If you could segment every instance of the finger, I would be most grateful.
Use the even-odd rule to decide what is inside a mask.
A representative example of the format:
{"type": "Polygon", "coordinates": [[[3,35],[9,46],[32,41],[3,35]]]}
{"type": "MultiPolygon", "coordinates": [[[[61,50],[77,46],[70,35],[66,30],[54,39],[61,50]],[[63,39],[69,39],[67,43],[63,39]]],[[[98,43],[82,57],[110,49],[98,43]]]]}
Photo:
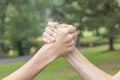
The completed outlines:
{"type": "Polygon", "coordinates": [[[50,27],[57,28],[58,22],[48,22],[48,26],[50,27]]]}
{"type": "Polygon", "coordinates": [[[63,37],[64,36],[65,37],[68,33],[66,29],[67,28],[62,28],[61,26],[57,28],[57,36],[62,36],[63,37]]]}
{"type": "Polygon", "coordinates": [[[78,37],[78,32],[75,32],[71,34],[74,40],[75,39],[78,37]]]}
{"type": "Polygon", "coordinates": [[[70,33],[74,33],[76,31],[76,27],[74,27],[71,25],[70,24],[67,28],[67,31],[70,33]]]}
{"type": "Polygon", "coordinates": [[[66,37],[65,43],[68,44],[70,44],[70,47],[72,45],[76,45],[77,37],[77,32],[73,34],[70,34],[70,35],[66,37]]]}
{"type": "Polygon", "coordinates": [[[76,30],[76,28],[71,25],[64,24],[58,25],[61,26],[56,29],[60,32],[61,31],[62,32],[63,30],[63,33],[67,35],[67,34],[72,33],[74,33],[76,30]]]}
{"type": "Polygon", "coordinates": [[[72,26],[73,25],[62,24],[61,27],[64,28],[65,28],[66,32],[69,33],[74,33],[76,31],[76,27],[72,26]]]}
{"type": "Polygon", "coordinates": [[[49,34],[50,35],[54,34],[53,33],[52,29],[47,27],[45,28],[45,32],[49,34]]]}
{"type": "Polygon", "coordinates": [[[75,42],[75,46],[76,45],[78,37],[78,32],[74,32],[76,33],[72,33],[73,38],[75,42]]]}
{"type": "Polygon", "coordinates": [[[55,40],[55,39],[45,32],[43,33],[43,37],[50,41],[50,42],[54,42],[55,40]]]}
{"type": "Polygon", "coordinates": [[[70,33],[68,29],[67,30],[68,25],[66,24],[63,24],[59,25],[59,27],[57,29],[59,32],[64,34],[65,35],[69,34],[70,33]]]}
{"type": "Polygon", "coordinates": [[[44,43],[48,44],[49,43],[51,42],[47,39],[43,37],[42,40],[43,38],[44,43]]]}
{"type": "Polygon", "coordinates": [[[53,29],[55,28],[51,28],[47,27],[45,30],[46,33],[50,36],[54,38],[58,37],[57,36],[57,32],[53,29]]]}
{"type": "Polygon", "coordinates": [[[72,35],[70,33],[68,36],[67,34],[65,41],[66,43],[70,43],[73,39],[74,40],[72,35]]]}
{"type": "Polygon", "coordinates": [[[68,47],[72,46],[76,46],[75,45],[76,42],[73,40],[71,40],[68,45],[68,47]]]}
{"type": "Polygon", "coordinates": [[[65,28],[69,27],[68,26],[68,25],[64,23],[60,25],[60,27],[65,28]]]}
{"type": "Polygon", "coordinates": [[[51,28],[53,32],[54,31],[57,35],[57,29],[55,28],[51,28]]]}

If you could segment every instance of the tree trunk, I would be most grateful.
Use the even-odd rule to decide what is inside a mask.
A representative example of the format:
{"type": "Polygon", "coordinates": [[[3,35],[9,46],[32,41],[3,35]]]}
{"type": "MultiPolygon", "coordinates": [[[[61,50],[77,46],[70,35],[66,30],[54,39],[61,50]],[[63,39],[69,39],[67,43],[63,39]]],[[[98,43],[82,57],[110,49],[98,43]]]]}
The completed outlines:
{"type": "Polygon", "coordinates": [[[15,43],[17,51],[18,51],[18,55],[21,56],[25,55],[24,54],[24,50],[22,46],[22,42],[18,41],[15,42],[15,43]]]}
{"type": "Polygon", "coordinates": [[[79,30],[78,37],[76,43],[77,41],[76,46],[78,49],[81,47],[80,41],[80,38],[82,34],[82,30],[79,26],[77,29],[79,30]]]}
{"type": "Polygon", "coordinates": [[[2,45],[0,45],[0,58],[4,58],[4,46],[2,45]]]}
{"type": "Polygon", "coordinates": [[[113,51],[114,49],[114,38],[109,38],[109,51],[113,51]]]}
{"type": "Polygon", "coordinates": [[[77,41],[76,46],[78,48],[80,48],[80,33],[78,33],[78,37],[76,43],[77,41]]]}
{"type": "Polygon", "coordinates": [[[2,42],[0,44],[0,58],[4,58],[5,50],[6,52],[5,47],[5,42],[3,41],[5,41],[4,37],[5,33],[5,21],[6,15],[6,11],[8,4],[8,2],[6,0],[5,3],[1,6],[3,6],[3,13],[1,10],[0,21],[0,31],[1,37],[0,38],[2,42]]]}

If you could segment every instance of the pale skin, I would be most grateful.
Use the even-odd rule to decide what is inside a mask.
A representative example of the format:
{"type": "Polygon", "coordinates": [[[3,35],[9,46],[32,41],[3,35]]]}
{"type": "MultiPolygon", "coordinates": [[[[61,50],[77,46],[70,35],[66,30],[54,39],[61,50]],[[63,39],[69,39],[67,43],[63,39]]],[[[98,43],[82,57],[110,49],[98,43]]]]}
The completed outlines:
{"type": "MultiPolygon", "coordinates": [[[[33,80],[37,74],[38,74],[49,64],[58,58],[70,52],[75,48],[74,43],[74,39],[71,38],[71,36],[76,37],[76,35],[74,35],[76,31],[74,28],[66,28],[60,27],[62,28],[58,28],[57,31],[57,35],[56,42],[48,44],[46,44],[39,50],[38,51],[27,63],[17,70],[8,76],[1,80],[33,80]]],[[[55,30],[54,33],[56,32],[55,30]]]]}
{"type": "MultiPolygon", "coordinates": [[[[98,68],[89,61],[81,54],[77,48],[73,48],[75,49],[70,53],[63,57],[71,64],[71,65],[79,74],[80,75],[82,76],[84,80],[120,80],[120,71],[116,74],[113,76],[109,74],[106,73],[98,68]]],[[[54,43],[56,41],[56,37],[54,36],[51,35],[57,35],[56,33],[52,32],[53,28],[56,29],[57,26],[55,25],[59,25],[58,23],[50,22],[49,21],[49,25],[45,30],[44,35],[43,33],[44,41],[47,43],[54,43]]]]}

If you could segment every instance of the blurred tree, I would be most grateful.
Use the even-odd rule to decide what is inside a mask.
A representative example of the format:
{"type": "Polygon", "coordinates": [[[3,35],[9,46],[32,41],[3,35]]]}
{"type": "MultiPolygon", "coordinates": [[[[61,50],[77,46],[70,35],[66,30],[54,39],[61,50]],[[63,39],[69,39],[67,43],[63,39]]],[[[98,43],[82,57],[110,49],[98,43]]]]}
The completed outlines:
{"type": "Polygon", "coordinates": [[[38,38],[40,34],[41,34],[44,29],[46,21],[46,17],[45,10],[46,12],[46,7],[51,6],[51,3],[49,3],[44,2],[49,0],[47,0],[15,0],[1,0],[0,3],[0,11],[1,9],[0,16],[0,55],[1,53],[0,57],[2,57],[2,55],[6,53],[5,51],[7,48],[10,49],[16,50],[20,56],[24,55],[25,54],[29,54],[30,48],[37,45],[36,40],[37,36],[38,38]]]}
{"type": "Polygon", "coordinates": [[[0,0],[0,58],[3,57],[4,57],[4,53],[6,52],[5,39],[5,27],[6,29],[5,24],[6,12],[8,5],[9,4],[7,0],[0,0]]]}
{"type": "Polygon", "coordinates": [[[107,31],[105,35],[109,40],[109,46],[110,44],[109,50],[114,50],[113,44],[114,40],[115,37],[119,35],[118,34],[120,31],[119,19],[120,15],[119,16],[120,12],[120,4],[119,0],[54,0],[55,7],[54,7],[50,10],[53,10],[53,15],[54,19],[58,19],[56,20],[66,22],[72,24],[76,24],[78,29],[79,29],[81,33],[83,30],[87,28],[89,30],[96,31],[96,35],[100,35],[99,32],[99,28],[104,26],[105,27],[107,31]]]}

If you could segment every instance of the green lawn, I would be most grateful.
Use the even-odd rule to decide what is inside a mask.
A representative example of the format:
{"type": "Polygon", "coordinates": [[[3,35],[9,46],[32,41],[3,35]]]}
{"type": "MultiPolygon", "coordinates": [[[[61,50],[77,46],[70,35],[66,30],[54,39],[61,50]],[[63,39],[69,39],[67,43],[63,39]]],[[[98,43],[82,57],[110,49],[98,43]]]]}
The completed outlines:
{"type": "MultiPolygon", "coordinates": [[[[90,61],[100,68],[106,72],[111,73],[109,74],[113,74],[117,72],[120,68],[120,44],[115,44],[115,48],[117,49],[116,51],[108,52],[107,53],[108,45],[103,45],[98,47],[92,48],[86,49],[88,50],[81,51],[90,61]]],[[[38,75],[34,80],[82,80],[79,76],[70,66],[63,58],[59,58],[61,59],[58,59],[51,64],[38,75]]],[[[0,65],[0,79],[7,75],[11,73],[24,64],[26,62],[22,62],[13,64],[0,65]]]]}

